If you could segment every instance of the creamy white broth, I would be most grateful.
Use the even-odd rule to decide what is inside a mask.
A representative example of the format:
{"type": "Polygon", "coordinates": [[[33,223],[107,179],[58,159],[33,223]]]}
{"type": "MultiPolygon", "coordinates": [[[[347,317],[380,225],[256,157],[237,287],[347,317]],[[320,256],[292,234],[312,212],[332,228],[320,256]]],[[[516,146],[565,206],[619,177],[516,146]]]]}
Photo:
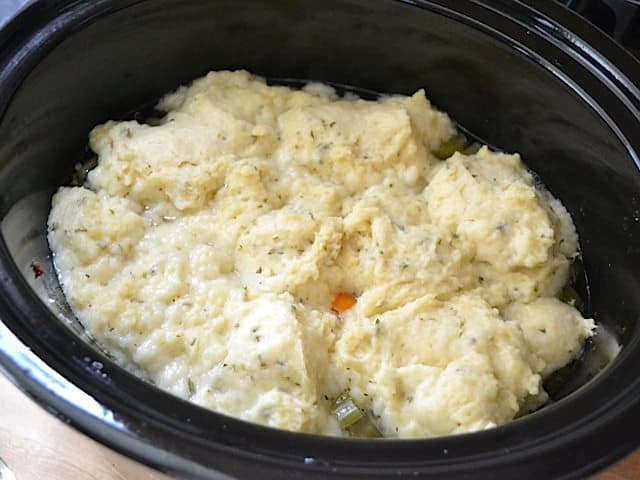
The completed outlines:
{"type": "Polygon", "coordinates": [[[546,399],[541,380],[578,356],[595,323],[556,298],[568,279],[569,267],[579,248],[572,220],[560,202],[538,188],[518,155],[491,152],[486,146],[470,155],[456,153],[442,162],[431,153],[456,133],[449,116],[433,108],[422,90],[410,97],[394,96],[372,101],[338,97],[330,87],[314,84],[300,90],[266,85],[263,79],[241,72],[214,72],[166,96],[157,107],[167,115],[157,126],[128,122],[108,122],[93,129],[89,141],[99,160],[82,187],[62,187],[53,198],[48,237],[64,293],[75,314],[104,348],[117,353],[161,388],[212,410],[277,428],[345,436],[332,412],[332,400],[346,390],[386,437],[426,437],[481,430],[510,421],[524,408],[536,407],[546,399]],[[342,291],[356,297],[355,306],[341,313],[332,310],[332,301],[342,291]]]}

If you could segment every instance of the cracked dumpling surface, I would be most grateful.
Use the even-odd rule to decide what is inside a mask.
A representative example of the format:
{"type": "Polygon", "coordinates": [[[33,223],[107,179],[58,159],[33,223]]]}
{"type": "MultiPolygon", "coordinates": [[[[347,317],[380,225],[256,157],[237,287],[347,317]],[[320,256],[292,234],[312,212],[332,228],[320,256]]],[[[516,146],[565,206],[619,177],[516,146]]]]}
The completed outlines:
{"type": "Polygon", "coordinates": [[[269,426],[303,432],[345,436],[331,411],[331,401],[346,390],[386,437],[428,437],[480,430],[507,423],[527,405],[544,401],[543,378],[577,357],[594,324],[558,298],[579,245],[571,218],[560,202],[538,187],[517,154],[495,153],[484,147],[472,154],[457,153],[442,161],[431,152],[456,133],[449,116],[433,108],[422,90],[411,96],[393,96],[374,101],[338,97],[330,87],[314,84],[298,90],[270,85],[245,71],[212,73],[163,97],[157,108],[167,113],[158,125],[110,121],[93,129],[89,141],[99,160],[82,186],[60,188],[53,198],[48,223],[48,237],[63,290],[74,312],[95,339],[121,362],[161,388],[212,410],[269,426]],[[332,309],[333,298],[344,291],[356,298],[353,307],[339,313],[332,309]]]}

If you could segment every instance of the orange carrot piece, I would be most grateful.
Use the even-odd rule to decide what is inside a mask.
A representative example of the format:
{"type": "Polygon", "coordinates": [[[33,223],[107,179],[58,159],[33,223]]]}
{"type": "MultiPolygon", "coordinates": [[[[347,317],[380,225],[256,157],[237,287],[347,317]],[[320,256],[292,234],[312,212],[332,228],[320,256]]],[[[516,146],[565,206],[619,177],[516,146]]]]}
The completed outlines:
{"type": "Polygon", "coordinates": [[[334,311],[338,313],[342,313],[348,310],[354,306],[357,301],[355,296],[349,293],[339,292],[335,297],[332,303],[331,307],[334,311]]]}

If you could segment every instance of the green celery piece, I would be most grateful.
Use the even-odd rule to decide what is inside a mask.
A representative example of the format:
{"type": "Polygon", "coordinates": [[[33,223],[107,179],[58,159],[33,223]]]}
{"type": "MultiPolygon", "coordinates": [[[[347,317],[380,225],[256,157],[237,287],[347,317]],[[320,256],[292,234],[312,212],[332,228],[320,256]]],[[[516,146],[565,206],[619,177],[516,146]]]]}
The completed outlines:
{"type": "Polygon", "coordinates": [[[337,419],[342,429],[348,432],[351,436],[363,438],[379,438],[382,436],[370,418],[355,402],[347,392],[343,392],[337,397],[333,403],[333,412],[337,419]]]}
{"type": "Polygon", "coordinates": [[[465,150],[467,146],[467,140],[465,136],[459,133],[457,133],[448,139],[444,141],[432,152],[438,159],[443,160],[447,159],[451,156],[456,152],[465,150]]]}

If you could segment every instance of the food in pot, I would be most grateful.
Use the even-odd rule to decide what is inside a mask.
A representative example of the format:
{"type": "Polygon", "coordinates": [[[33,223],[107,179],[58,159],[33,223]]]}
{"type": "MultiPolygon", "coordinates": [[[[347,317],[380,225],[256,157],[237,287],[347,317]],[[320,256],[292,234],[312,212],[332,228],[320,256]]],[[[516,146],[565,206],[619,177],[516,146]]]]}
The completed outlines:
{"type": "Polygon", "coordinates": [[[559,298],[579,249],[573,221],[561,203],[538,185],[518,156],[465,145],[448,116],[432,107],[422,90],[411,96],[390,96],[373,101],[338,96],[331,87],[312,83],[300,90],[270,85],[246,72],[214,72],[162,98],[157,108],[167,114],[152,125],[132,121],[108,122],[93,129],[89,141],[99,160],[82,186],[61,188],[53,198],[47,234],[63,291],[75,314],[108,353],[159,387],[215,411],[273,427],[320,434],[398,437],[428,437],[481,430],[502,424],[545,401],[542,379],[577,357],[595,324],[559,298]]]}

